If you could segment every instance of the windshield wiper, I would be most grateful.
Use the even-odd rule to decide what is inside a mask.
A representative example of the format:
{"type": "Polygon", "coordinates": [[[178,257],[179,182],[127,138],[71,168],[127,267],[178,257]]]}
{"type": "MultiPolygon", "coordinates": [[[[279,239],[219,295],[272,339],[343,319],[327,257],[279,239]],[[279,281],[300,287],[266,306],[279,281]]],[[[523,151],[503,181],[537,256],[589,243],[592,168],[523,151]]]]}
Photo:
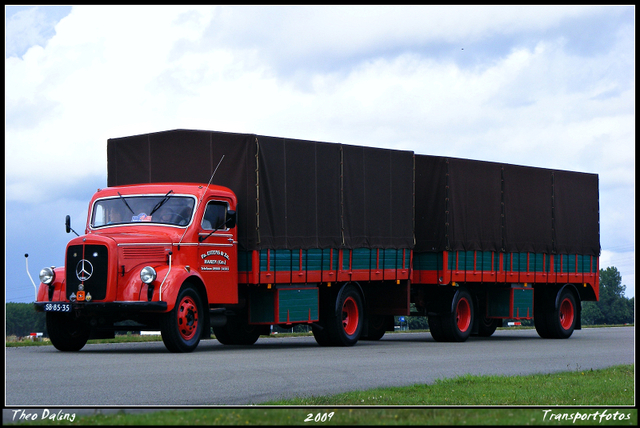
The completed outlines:
{"type": "Polygon", "coordinates": [[[174,190],[170,190],[158,204],[156,204],[149,214],[150,215],[151,215],[161,207],[164,203],[170,199],[170,196],[169,196],[173,191],[174,190]]]}
{"type": "Polygon", "coordinates": [[[119,197],[121,198],[124,203],[131,212],[131,213],[135,215],[135,213],[131,208],[124,197],[118,192],[119,197]]]}

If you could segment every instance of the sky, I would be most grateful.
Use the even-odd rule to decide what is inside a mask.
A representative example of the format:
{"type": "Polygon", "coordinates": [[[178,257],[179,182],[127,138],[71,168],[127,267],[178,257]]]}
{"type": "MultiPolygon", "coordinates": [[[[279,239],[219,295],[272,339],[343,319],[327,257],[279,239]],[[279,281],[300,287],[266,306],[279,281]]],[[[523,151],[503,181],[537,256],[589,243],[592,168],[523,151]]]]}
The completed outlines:
{"type": "Polygon", "coordinates": [[[407,150],[421,153],[599,174],[601,268],[613,266],[620,271],[627,298],[635,293],[635,6],[50,6],[30,7],[5,5],[5,295],[7,302],[33,302],[35,292],[26,270],[26,252],[30,274],[36,282],[41,267],[63,265],[66,244],[74,235],[65,234],[64,217],[69,214],[75,231],[83,232],[90,196],[107,183],[106,139],[179,128],[245,133],[407,150]]]}

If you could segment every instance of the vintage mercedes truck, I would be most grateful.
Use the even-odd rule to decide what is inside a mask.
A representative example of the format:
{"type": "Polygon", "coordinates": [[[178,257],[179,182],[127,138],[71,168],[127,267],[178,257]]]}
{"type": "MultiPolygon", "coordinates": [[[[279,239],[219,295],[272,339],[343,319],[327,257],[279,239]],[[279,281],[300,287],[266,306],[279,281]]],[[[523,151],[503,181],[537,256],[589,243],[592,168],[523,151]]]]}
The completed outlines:
{"type": "MultiPolygon", "coordinates": [[[[362,339],[377,340],[394,327],[394,315],[420,315],[428,317],[429,330],[436,341],[465,341],[470,335],[491,336],[502,320],[533,319],[537,331],[542,338],[568,338],[580,325],[581,301],[599,299],[599,224],[598,175],[418,154],[408,151],[210,131],[174,130],[112,139],[107,141],[108,183],[91,198],[84,232],[67,243],[65,266],[41,269],[35,309],[46,312],[47,332],[54,346],[61,351],[79,351],[90,337],[113,335],[116,330],[159,330],[169,352],[190,352],[213,333],[221,344],[250,345],[276,325],[309,324],[318,344],[324,346],[352,346],[362,339]]],[[[73,231],[67,216],[67,232],[73,231]]]]}

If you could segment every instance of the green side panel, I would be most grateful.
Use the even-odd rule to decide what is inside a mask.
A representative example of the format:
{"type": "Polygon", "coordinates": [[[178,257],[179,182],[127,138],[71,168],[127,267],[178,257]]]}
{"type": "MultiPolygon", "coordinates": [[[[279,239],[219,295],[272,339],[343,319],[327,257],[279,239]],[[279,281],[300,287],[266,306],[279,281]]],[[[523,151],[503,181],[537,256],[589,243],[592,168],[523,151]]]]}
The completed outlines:
{"type": "Polygon", "coordinates": [[[478,252],[476,265],[478,270],[490,272],[491,271],[497,270],[496,267],[497,265],[494,259],[499,259],[499,253],[495,253],[495,257],[491,257],[493,253],[489,251],[483,252],[478,252]],[[493,264],[491,263],[493,259],[493,264]]]}
{"type": "MultiPolygon", "coordinates": [[[[365,248],[358,248],[352,250],[352,265],[351,269],[356,270],[370,270],[373,265],[375,268],[375,258],[372,263],[372,250],[365,248]]],[[[373,256],[375,257],[375,252],[373,256]]]]}
{"type": "Polygon", "coordinates": [[[597,270],[595,260],[592,267],[591,265],[591,260],[590,256],[586,255],[578,255],[578,271],[584,273],[595,273],[597,270]]]}
{"type": "Polygon", "coordinates": [[[487,302],[487,312],[488,316],[493,317],[509,317],[510,301],[510,289],[499,289],[495,290],[491,290],[488,295],[487,302]]]}
{"type": "Polygon", "coordinates": [[[303,269],[306,265],[306,270],[311,271],[320,271],[337,270],[338,266],[338,250],[334,250],[334,258],[332,264],[331,255],[331,249],[309,249],[302,252],[303,258],[303,269]]]}
{"type": "Polygon", "coordinates": [[[380,256],[382,259],[381,265],[383,266],[383,269],[393,270],[408,268],[409,261],[407,256],[403,263],[403,250],[393,249],[385,249],[380,251],[380,256]]]}
{"type": "Polygon", "coordinates": [[[238,272],[252,272],[252,252],[248,251],[238,251],[238,272]]]}
{"type": "Polygon", "coordinates": [[[278,289],[279,303],[278,322],[295,322],[313,320],[318,320],[318,314],[319,294],[318,289],[294,289],[286,290],[278,289]]]}
{"type": "Polygon", "coordinates": [[[576,272],[576,257],[573,255],[569,255],[568,260],[568,266],[567,270],[569,273],[573,273],[576,272]]]}
{"type": "Polygon", "coordinates": [[[250,322],[255,323],[274,323],[275,319],[275,307],[274,303],[275,299],[275,292],[271,290],[257,290],[253,289],[249,295],[250,315],[250,322]]]}
{"type": "Polygon", "coordinates": [[[443,269],[443,253],[439,252],[440,253],[414,253],[413,258],[413,266],[414,270],[434,271],[443,269]]]}
{"type": "Polygon", "coordinates": [[[300,255],[298,250],[288,250],[284,249],[280,250],[269,250],[260,250],[260,271],[270,271],[274,272],[279,271],[286,271],[299,270],[300,255]]]}
{"type": "Polygon", "coordinates": [[[533,289],[513,289],[513,299],[514,301],[512,318],[527,318],[533,316],[533,289]]]}
{"type": "Polygon", "coordinates": [[[554,258],[554,268],[555,272],[568,272],[568,267],[569,259],[568,255],[562,255],[556,254],[554,258]],[[561,263],[562,265],[562,270],[561,267],[561,263]]]}
{"type": "Polygon", "coordinates": [[[513,271],[516,272],[527,272],[527,253],[514,253],[512,254],[513,258],[513,271]]]}
{"type": "Polygon", "coordinates": [[[260,271],[267,271],[272,270],[273,266],[272,265],[268,265],[269,259],[268,254],[268,250],[260,250],[260,271]]]}

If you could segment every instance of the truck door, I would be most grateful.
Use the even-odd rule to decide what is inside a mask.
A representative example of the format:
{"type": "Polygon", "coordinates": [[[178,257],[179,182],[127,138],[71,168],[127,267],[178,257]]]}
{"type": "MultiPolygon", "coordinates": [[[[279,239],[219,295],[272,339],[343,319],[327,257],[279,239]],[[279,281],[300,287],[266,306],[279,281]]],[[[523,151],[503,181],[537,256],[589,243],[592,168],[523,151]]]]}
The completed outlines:
{"type": "Polygon", "coordinates": [[[200,225],[199,238],[199,270],[205,282],[209,296],[209,303],[233,304],[238,303],[237,264],[237,233],[234,220],[231,216],[228,202],[221,200],[208,200],[200,225]]]}

